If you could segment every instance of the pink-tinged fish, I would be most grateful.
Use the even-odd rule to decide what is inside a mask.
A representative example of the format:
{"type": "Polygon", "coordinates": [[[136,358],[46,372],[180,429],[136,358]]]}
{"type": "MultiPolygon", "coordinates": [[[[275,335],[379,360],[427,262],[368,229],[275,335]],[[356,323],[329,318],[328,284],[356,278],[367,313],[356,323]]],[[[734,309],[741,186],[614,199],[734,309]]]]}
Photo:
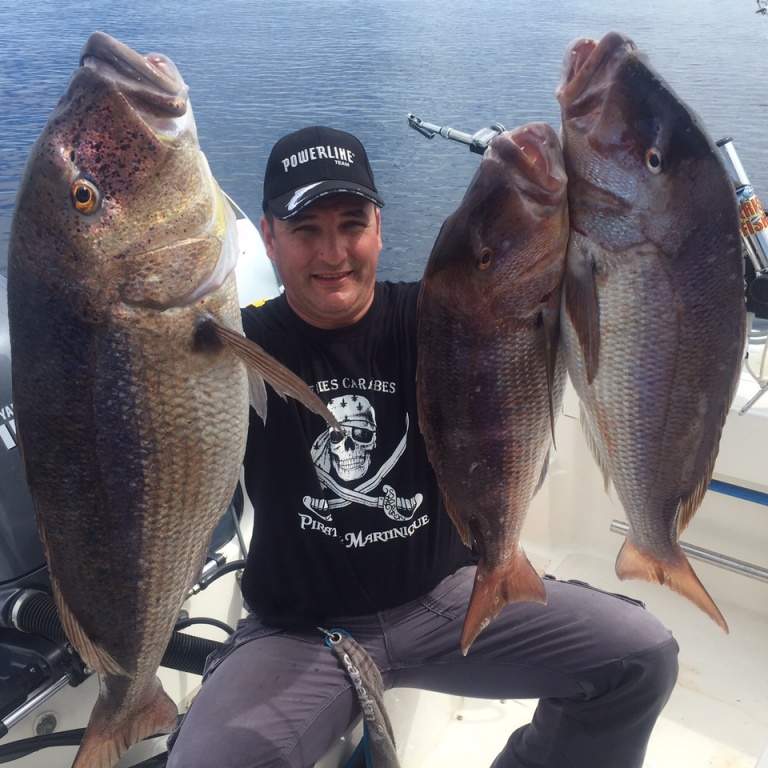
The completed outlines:
{"type": "Polygon", "coordinates": [[[566,179],[557,134],[546,124],[535,123],[498,135],[489,146],[460,206],[444,223],[426,266],[419,299],[418,362],[417,374],[419,422],[448,510],[465,543],[478,545],[480,560],[460,642],[465,655],[476,637],[507,603],[523,600],[547,602],[543,583],[523,552],[519,539],[526,512],[546,472],[548,453],[565,383],[565,367],[558,343],[560,295],[568,230],[566,179]]]}
{"type": "Polygon", "coordinates": [[[200,151],[186,87],[171,60],[159,54],[141,56],[103,33],[93,34],[82,51],[81,64],[31,152],[18,193],[9,246],[8,295],[15,416],[24,465],[49,566],[56,602],[66,634],[84,661],[99,674],[101,689],[73,768],[111,768],[132,742],[176,727],[176,706],[162,688],[155,674],[189,588],[199,574],[213,529],[231,500],[239,475],[247,432],[248,384],[243,357],[278,389],[325,408],[300,381],[242,336],[233,267],[238,250],[233,216],[200,151]]]}
{"type": "Polygon", "coordinates": [[[569,373],[581,401],[583,426],[592,451],[605,476],[614,484],[631,529],[616,561],[619,578],[636,578],[663,584],[692,600],[727,632],[725,620],[692,569],[678,542],[681,531],[689,524],[709,485],[723,426],[739,374],[744,345],[745,317],[742,257],[735,192],[716,147],[698,119],[651,66],[629,38],[611,32],[600,41],[576,40],[566,52],[558,94],[562,115],[562,140],[569,182],[570,235],[564,291],[563,336],[569,373]]]}

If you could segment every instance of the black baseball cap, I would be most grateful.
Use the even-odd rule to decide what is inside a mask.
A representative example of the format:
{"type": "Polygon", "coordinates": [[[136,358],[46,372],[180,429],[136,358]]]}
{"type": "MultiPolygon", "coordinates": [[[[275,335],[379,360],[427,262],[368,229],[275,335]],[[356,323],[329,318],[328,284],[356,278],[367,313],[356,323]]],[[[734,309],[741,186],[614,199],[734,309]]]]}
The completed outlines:
{"type": "Polygon", "coordinates": [[[317,199],[330,194],[347,193],[363,197],[381,208],[385,204],[377,192],[372,171],[364,147],[358,139],[349,133],[321,126],[310,126],[287,135],[276,142],[268,159],[264,179],[263,211],[283,220],[288,219],[317,199]]]}

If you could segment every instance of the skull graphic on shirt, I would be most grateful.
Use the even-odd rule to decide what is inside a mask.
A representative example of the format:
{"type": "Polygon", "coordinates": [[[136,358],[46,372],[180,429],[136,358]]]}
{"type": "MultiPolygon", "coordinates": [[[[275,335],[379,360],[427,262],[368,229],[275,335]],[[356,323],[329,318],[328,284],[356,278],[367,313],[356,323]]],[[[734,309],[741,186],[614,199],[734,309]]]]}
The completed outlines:
{"type": "Polygon", "coordinates": [[[328,494],[334,494],[329,498],[306,495],[303,499],[305,507],[326,523],[332,521],[332,510],[354,503],[383,510],[386,517],[399,522],[411,520],[424,498],[421,493],[405,497],[399,496],[393,486],[381,482],[396,465],[406,448],[409,420],[406,413],[404,434],[391,454],[370,474],[372,455],[378,440],[375,411],[368,398],[355,394],[348,394],[331,399],[327,405],[344,430],[342,435],[330,427],[322,432],[313,443],[311,453],[321,484],[328,494]]]}
{"type": "Polygon", "coordinates": [[[375,411],[368,398],[357,395],[348,395],[332,399],[327,406],[344,429],[344,435],[329,429],[322,437],[328,441],[318,439],[313,446],[312,453],[315,463],[322,466],[322,452],[328,451],[333,468],[340,479],[346,482],[363,478],[370,468],[372,452],[376,446],[377,438],[375,411]]]}

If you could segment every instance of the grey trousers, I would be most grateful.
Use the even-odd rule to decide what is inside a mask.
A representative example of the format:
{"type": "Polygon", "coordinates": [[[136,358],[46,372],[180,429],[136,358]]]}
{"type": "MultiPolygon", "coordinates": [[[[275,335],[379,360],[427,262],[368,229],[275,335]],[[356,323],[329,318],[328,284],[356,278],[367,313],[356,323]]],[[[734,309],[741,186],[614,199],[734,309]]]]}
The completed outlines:
{"type": "MultiPolygon", "coordinates": [[[[492,768],[641,768],[651,732],[677,678],[677,644],[669,632],[637,602],[580,584],[545,579],[549,604],[519,603],[505,607],[476,640],[465,658],[460,651],[459,640],[474,577],[474,567],[461,569],[421,599],[372,616],[334,619],[332,628],[346,629],[367,651],[379,667],[386,687],[412,687],[471,697],[502,699],[540,698],[532,722],[514,732],[492,768]]],[[[358,699],[350,681],[319,631],[287,632],[264,626],[251,616],[241,622],[224,649],[208,662],[202,688],[178,731],[172,736],[168,768],[310,768],[338,739],[359,713],[358,699]]]]}

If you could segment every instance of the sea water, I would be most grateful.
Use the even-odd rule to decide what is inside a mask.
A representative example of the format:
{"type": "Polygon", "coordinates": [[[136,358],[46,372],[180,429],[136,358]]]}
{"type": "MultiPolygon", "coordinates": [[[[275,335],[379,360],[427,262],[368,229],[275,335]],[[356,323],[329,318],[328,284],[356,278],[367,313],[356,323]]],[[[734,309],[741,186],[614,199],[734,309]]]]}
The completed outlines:
{"type": "Polygon", "coordinates": [[[599,37],[612,28],[628,34],[648,55],[652,64],[702,119],[714,139],[732,136],[758,195],[768,203],[767,86],[768,23],[751,0],[638,0],[629,4],[605,0],[562,2],[503,0],[227,0],[193,3],[176,0],[134,0],[130,3],[101,0],[0,0],[0,274],[5,272],[8,235],[15,194],[29,150],[66,86],[87,36],[99,28],[142,53],[156,51],[171,56],[188,84],[202,146],[220,184],[254,220],[261,215],[262,177],[270,147],[282,134],[310,124],[325,124],[355,133],[366,146],[384,201],[381,276],[390,279],[418,279],[443,219],[456,207],[480,160],[465,147],[439,138],[429,141],[407,126],[406,114],[471,132],[495,122],[511,128],[536,119],[559,125],[559,109],[554,94],[566,45],[576,37],[599,37]]]}

